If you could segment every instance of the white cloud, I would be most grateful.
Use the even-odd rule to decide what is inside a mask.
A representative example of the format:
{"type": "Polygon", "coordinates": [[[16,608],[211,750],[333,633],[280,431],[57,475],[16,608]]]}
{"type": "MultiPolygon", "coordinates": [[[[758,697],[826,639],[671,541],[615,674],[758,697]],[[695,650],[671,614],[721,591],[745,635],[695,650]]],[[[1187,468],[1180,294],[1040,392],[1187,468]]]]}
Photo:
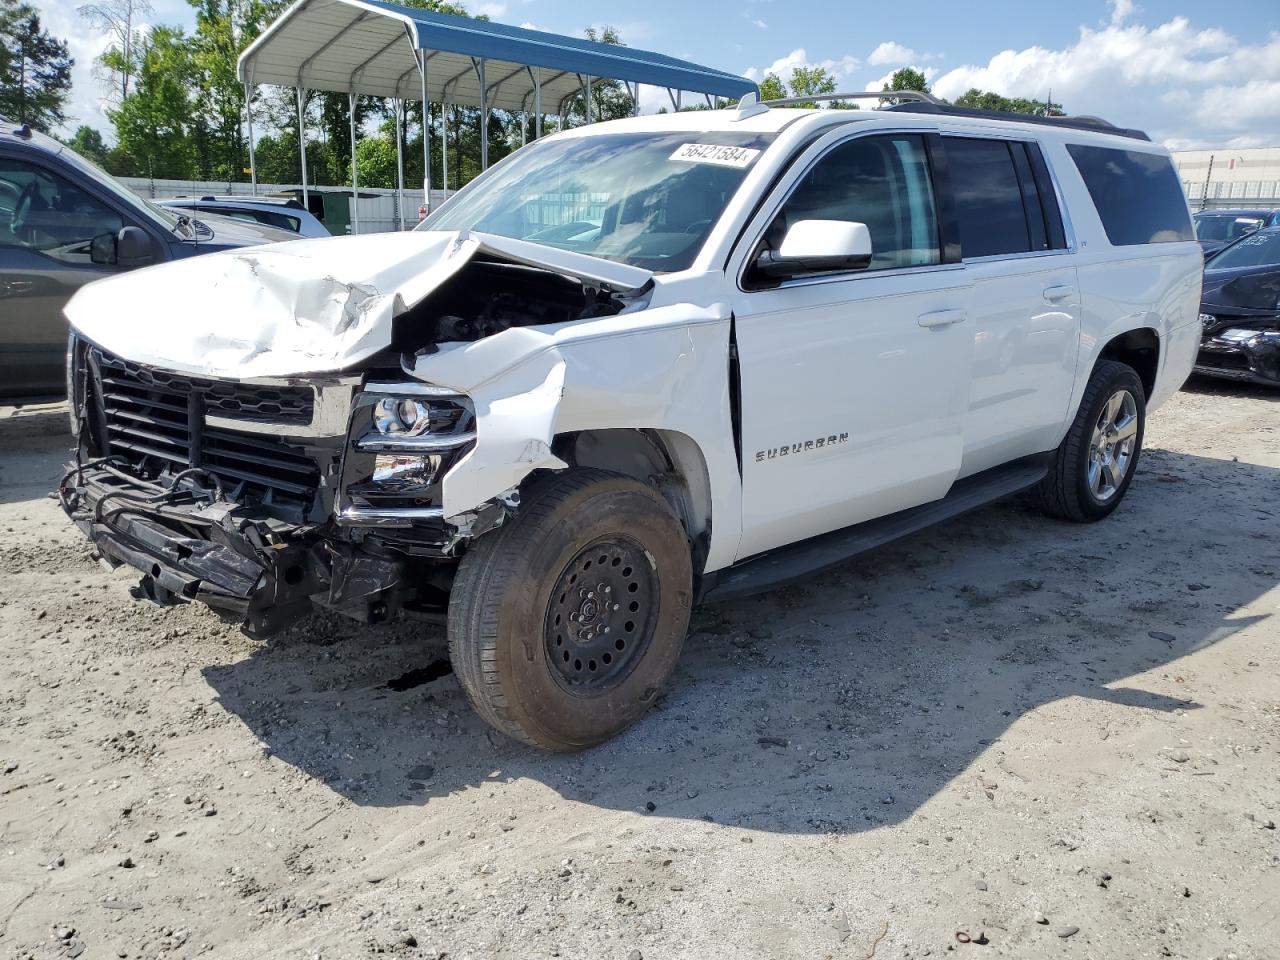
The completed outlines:
{"type": "Polygon", "coordinates": [[[750,21],[753,25],[760,29],[767,29],[767,23],[761,19],[755,18],[750,21]]]}
{"type": "Polygon", "coordinates": [[[1112,9],[1111,24],[1117,26],[1122,24],[1131,17],[1136,8],[1133,0],[1110,0],[1110,5],[1112,9]]]}
{"type": "Polygon", "coordinates": [[[797,48],[785,56],[778,59],[766,68],[750,68],[743,72],[748,79],[759,81],[769,74],[774,74],[785,82],[789,81],[795,69],[799,67],[821,67],[833,75],[838,82],[848,79],[862,63],[859,59],[850,55],[835,59],[826,59],[810,63],[805,48],[797,48]]]}
{"type": "Polygon", "coordinates": [[[886,41],[879,44],[867,58],[867,63],[874,66],[883,65],[901,66],[917,59],[915,51],[894,41],[886,41]]]}
{"type": "Polygon", "coordinates": [[[1077,41],[1059,50],[1040,47],[1001,51],[984,64],[959,66],[941,75],[933,85],[933,93],[952,100],[973,86],[1005,95],[1044,99],[1050,94],[1070,112],[1101,115],[1119,125],[1146,128],[1156,139],[1181,142],[1201,141],[1221,143],[1246,133],[1274,140],[1280,133],[1280,34],[1274,33],[1261,43],[1247,43],[1214,26],[1197,28],[1184,16],[1151,27],[1132,22],[1133,6],[1126,0],[1114,0],[1112,22],[1101,28],[1082,27],[1077,41]]]}

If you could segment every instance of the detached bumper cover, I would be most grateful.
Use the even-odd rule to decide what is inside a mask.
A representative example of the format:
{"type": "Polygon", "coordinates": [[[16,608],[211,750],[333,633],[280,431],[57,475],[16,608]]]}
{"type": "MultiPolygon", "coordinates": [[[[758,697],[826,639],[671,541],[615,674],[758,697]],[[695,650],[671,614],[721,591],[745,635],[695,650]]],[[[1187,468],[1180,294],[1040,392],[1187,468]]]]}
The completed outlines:
{"type": "Polygon", "coordinates": [[[1201,374],[1280,386],[1280,327],[1273,330],[1230,328],[1205,335],[1193,370],[1201,374]]]}
{"type": "MultiPolygon", "coordinates": [[[[110,566],[130,565],[143,575],[134,595],[163,604],[198,600],[238,620],[253,635],[268,636],[288,626],[310,611],[314,599],[329,600],[335,558],[342,560],[341,552],[312,530],[258,516],[239,504],[206,496],[196,488],[157,490],[155,486],[134,481],[108,465],[84,468],[71,466],[58,491],[63,508],[110,566]]],[[[385,590],[395,573],[380,569],[381,576],[365,576],[362,586],[385,590]]],[[[354,592],[344,580],[338,593],[340,603],[354,592]]]]}

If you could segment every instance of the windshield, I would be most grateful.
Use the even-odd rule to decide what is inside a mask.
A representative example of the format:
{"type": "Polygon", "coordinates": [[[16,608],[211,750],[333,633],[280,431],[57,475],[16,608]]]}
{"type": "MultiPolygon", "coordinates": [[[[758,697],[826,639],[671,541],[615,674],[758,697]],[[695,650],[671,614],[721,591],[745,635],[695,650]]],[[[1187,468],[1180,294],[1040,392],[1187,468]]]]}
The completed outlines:
{"type": "Polygon", "coordinates": [[[488,175],[452,199],[416,229],[450,231],[474,230],[566,249],[661,272],[688,269],[734,192],[773,136],[742,133],[685,132],[668,134],[640,133],[590,135],[536,143],[516,152],[488,175]]]}
{"type": "Polygon", "coordinates": [[[1219,241],[1231,242],[1261,228],[1265,224],[1262,219],[1255,217],[1228,215],[1200,215],[1195,218],[1195,235],[1198,240],[1219,241]]]}
{"type": "Polygon", "coordinates": [[[1247,236],[1212,257],[1207,266],[1211,269],[1226,269],[1248,267],[1280,265],[1280,230],[1268,230],[1247,236]]]}

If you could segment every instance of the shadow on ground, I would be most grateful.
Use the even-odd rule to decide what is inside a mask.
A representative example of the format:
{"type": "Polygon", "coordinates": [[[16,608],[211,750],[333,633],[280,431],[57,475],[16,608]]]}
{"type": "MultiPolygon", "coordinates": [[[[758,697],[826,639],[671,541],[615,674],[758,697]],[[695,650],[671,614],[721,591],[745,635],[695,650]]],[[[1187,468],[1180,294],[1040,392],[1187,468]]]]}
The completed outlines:
{"type": "Polygon", "coordinates": [[[443,632],[428,625],[402,625],[382,634],[319,617],[244,659],[204,671],[223,707],[239,718],[273,753],[360,806],[420,805],[501,776],[536,779],[567,798],[606,808],[640,810],[650,803],[662,814],[784,832],[858,831],[905,819],[1000,738],[1021,715],[1048,703],[1077,696],[1141,712],[1197,709],[1197,703],[1154,691],[1150,675],[1256,621],[1236,612],[1276,584],[1280,565],[1270,537],[1280,496],[1280,470],[1153,449],[1145,452],[1126,504],[1103,524],[1079,527],[1046,519],[1020,499],[1000,504],[835,569],[804,586],[698,610],[677,674],[655,709],[636,729],[596,750],[570,757],[542,755],[504,740],[475,717],[446,665],[443,632]]]}

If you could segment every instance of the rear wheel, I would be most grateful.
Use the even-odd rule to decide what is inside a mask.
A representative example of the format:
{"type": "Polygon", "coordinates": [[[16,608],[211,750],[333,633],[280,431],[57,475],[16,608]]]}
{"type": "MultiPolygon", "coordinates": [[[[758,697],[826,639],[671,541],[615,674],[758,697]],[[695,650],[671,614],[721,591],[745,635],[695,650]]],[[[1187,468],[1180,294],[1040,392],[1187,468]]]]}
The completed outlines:
{"type": "Polygon", "coordinates": [[[687,630],[692,597],[691,555],[685,532],[670,506],[652,489],[632,479],[596,470],[578,470],[554,476],[526,496],[519,514],[500,529],[476,541],[458,568],[449,609],[449,641],[454,670],[477,712],[496,729],[529,744],[553,751],[575,751],[600,743],[627,728],[647,712],[675,665],[687,630]]]}
{"type": "Polygon", "coordinates": [[[1145,425],[1145,391],[1141,380],[1132,368],[1118,361],[1100,360],[1095,368],[1086,387],[1075,419],[1055,454],[1048,474],[1037,488],[1041,506],[1050,515],[1078,522],[1092,522],[1108,516],[1120,503],[1128,489],[1140,454],[1145,425]]]}

